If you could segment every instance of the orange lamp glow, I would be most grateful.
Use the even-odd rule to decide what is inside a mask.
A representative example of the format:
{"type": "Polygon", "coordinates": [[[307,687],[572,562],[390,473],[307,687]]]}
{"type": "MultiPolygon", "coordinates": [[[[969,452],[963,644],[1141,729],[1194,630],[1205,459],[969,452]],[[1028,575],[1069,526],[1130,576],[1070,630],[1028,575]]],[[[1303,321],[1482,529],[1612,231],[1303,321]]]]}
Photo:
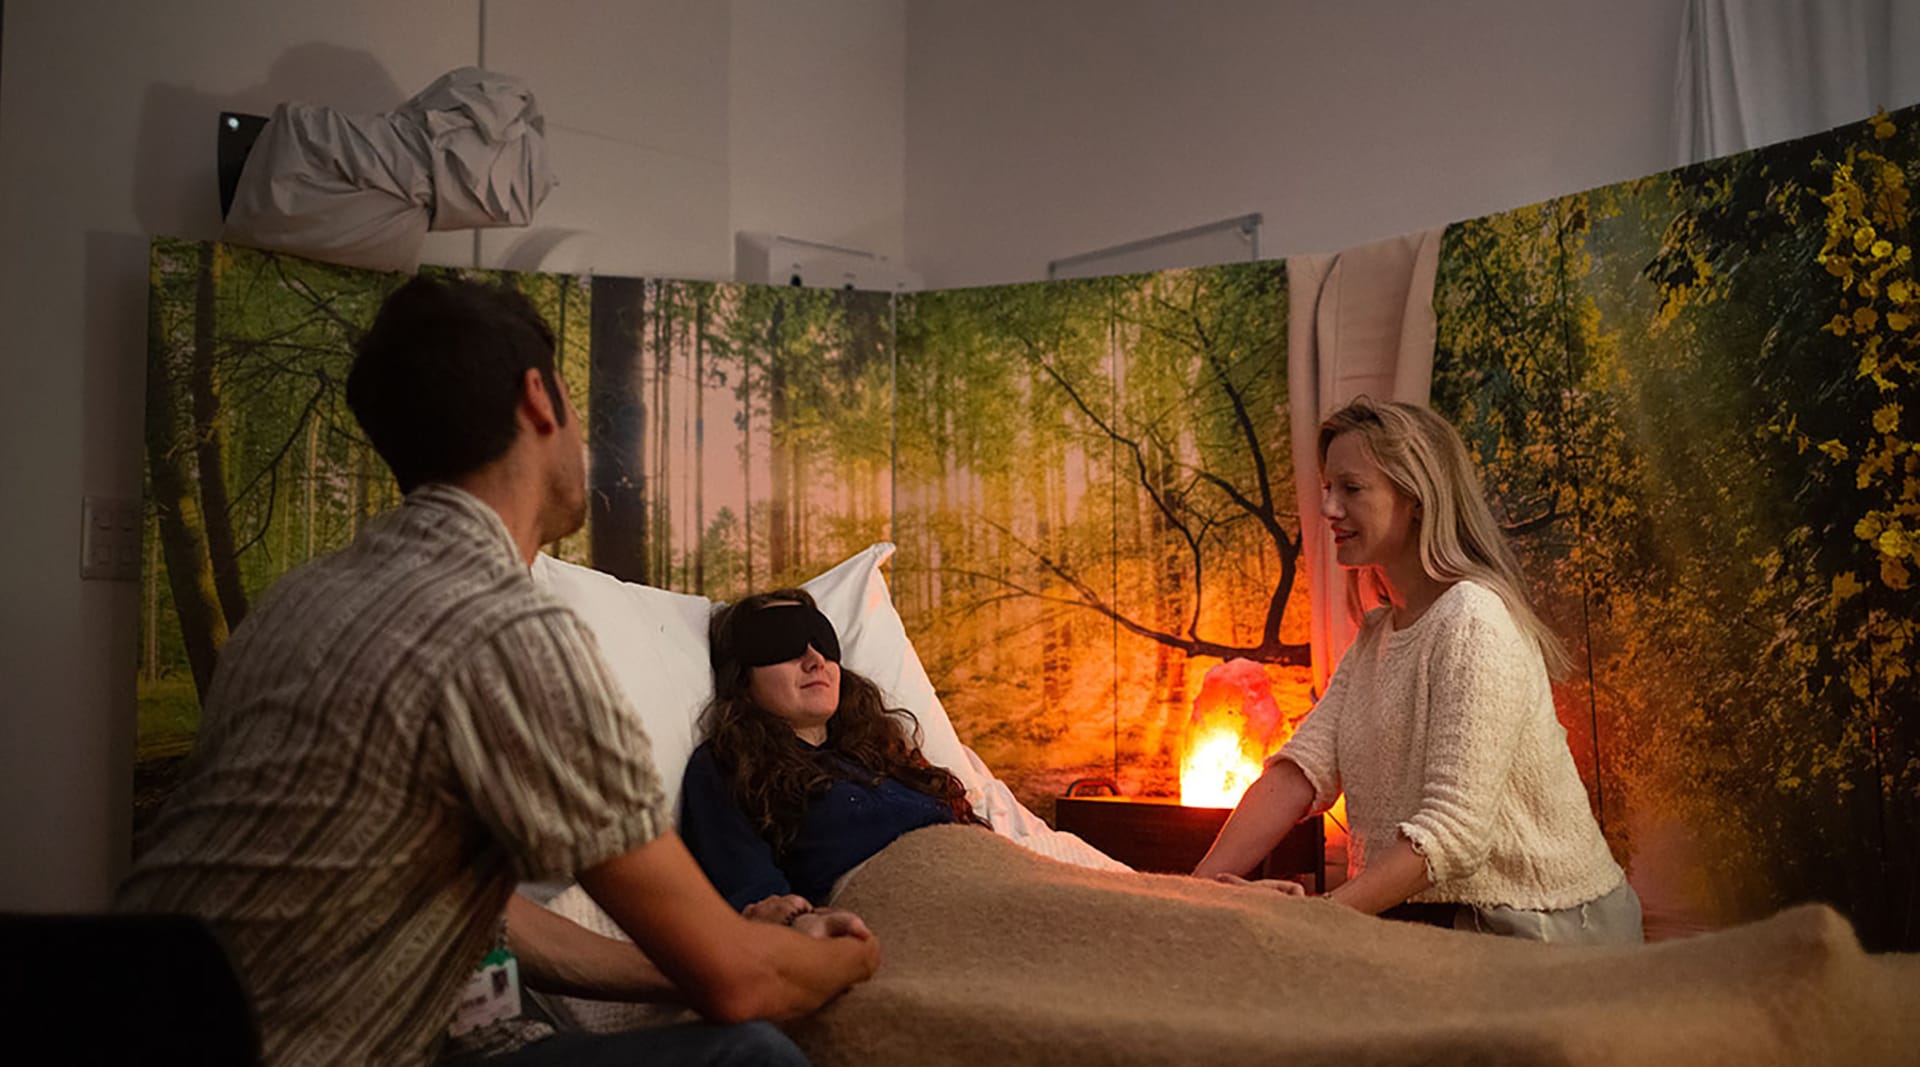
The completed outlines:
{"type": "Polygon", "coordinates": [[[1231,659],[1216,666],[1206,674],[1179,750],[1181,804],[1196,807],[1232,807],[1264,771],[1264,758],[1286,740],[1291,731],[1274,698],[1271,682],[1263,666],[1245,659],[1231,659]]]}
{"type": "Polygon", "coordinates": [[[1180,772],[1180,796],[1182,805],[1194,807],[1233,807],[1251,784],[1259,777],[1263,769],[1261,761],[1245,754],[1241,737],[1231,728],[1209,727],[1197,741],[1191,740],[1180,772]]]}

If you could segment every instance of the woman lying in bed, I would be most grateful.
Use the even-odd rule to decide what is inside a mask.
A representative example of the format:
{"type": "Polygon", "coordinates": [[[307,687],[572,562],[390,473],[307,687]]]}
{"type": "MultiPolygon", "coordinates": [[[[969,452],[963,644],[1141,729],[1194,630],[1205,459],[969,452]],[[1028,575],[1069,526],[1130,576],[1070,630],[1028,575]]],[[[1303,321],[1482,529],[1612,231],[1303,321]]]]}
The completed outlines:
{"type": "Polygon", "coordinates": [[[802,589],[784,589],[743,599],[716,612],[709,626],[715,692],[701,719],[707,740],[694,751],[685,773],[680,830],[683,840],[721,894],[750,917],[788,920],[826,901],[838,879],[904,834],[930,825],[983,822],[974,815],[961,782],[944,768],[930,764],[916,747],[911,713],[886,707],[877,685],[841,667],[838,635],[802,589]]]}

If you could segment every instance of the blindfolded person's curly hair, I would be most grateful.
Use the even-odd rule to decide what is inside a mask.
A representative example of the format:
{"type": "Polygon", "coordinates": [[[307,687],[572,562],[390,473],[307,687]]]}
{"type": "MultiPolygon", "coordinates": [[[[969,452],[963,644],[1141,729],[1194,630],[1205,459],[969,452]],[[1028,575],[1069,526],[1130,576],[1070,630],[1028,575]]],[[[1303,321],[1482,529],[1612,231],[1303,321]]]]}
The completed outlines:
{"type": "Polygon", "coordinates": [[[978,823],[961,781],[946,769],[929,763],[917,745],[918,722],[909,710],[887,708],[879,687],[865,677],[842,667],[837,708],[827,723],[827,739],[817,752],[798,739],[790,725],[758,706],[751,694],[752,667],[742,662],[739,651],[740,630],[745,620],[764,607],[778,603],[815,604],[805,590],[788,588],[755,595],[717,609],[710,620],[709,634],[714,672],[714,695],[702,713],[701,725],[717,764],[742,812],[779,852],[792,843],[808,800],[826,791],[841,768],[821,755],[828,752],[864,772],[866,784],[877,785],[887,777],[944,803],[959,823],[978,823]]]}

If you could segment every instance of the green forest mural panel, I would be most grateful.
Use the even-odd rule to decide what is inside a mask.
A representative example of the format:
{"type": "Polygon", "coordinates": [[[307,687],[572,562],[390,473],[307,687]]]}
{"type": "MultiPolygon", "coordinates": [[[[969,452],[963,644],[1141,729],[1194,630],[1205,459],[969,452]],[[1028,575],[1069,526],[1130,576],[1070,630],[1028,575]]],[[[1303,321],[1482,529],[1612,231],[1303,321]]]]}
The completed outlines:
{"type": "MultiPolygon", "coordinates": [[[[1076,776],[1117,777],[1128,791],[1176,794],[1174,766],[1205,671],[1227,658],[1247,659],[1296,718],[1307,709],[1306,606],[1285,423],[1285,268],[1271,264],[909,296],[655,279],[454,272],[514,286],[531,297],[560,337],[562,371],[585,410],[591,488],[588,526],[548,551],[632,581],[724,599],[809,578],[873,542],[896,537],[895,598],[960,730],[1030,805],[1047,813],[1054,794],[1076,776]]],[[[197,729],[199,701],[219,648],[253,599],[285,570],[349,542],[365,518],[397,503],[397,489],[344,406],[341,391],[360,332],[401,278],[243,248],[160,239],[153,244],[148,438],[150,525],[139,699],[139,816],[159,801],[197,729]]]]}
{"type": "MultiPolygon", "coordinates": [[[[546,550],[634,581],[723,599],[812,576],[890,533],[891,306],[886,294],[834,292],[666,280],[450,271],[514,287],[529,297],[556,332],[560,370],[584,408],[592,487],[588,524],[546,550]]],[[[358,337],[403,276],[339,267],[247,248],[159,239],[151,251],[147,417],[148,529],[141,633],[135,799],[137,825],[163,799],[197,730],[200,703],[220,648],[254,599],[286,570],[349,543],[365,519],[398,503],[398,489],[344,405],[344,384],[358,337]]]]}
{"type": "Polygon", "coordinates": [[[1791,903],[1819,899],[1839,906],[1878,948],[1920,944],[1916,830],[1920,828],[1920,691],[1911,669],[1920,605],[1920,457],[1913,432],[1920,394],[1915,342],[1920,309],[1910,188],[1920,173],[1920,113],[1908,111],[1806,139],[1459,224],[1446,233],[1435,303],[1440,319],[1432,404],[1466,434],[1550,620],[1573,644],[1581,669],[1557,689],[1559,707],[1616,853],[1627,857],[1654,925],[1672,933],[1756,917],[1791,903]]]}
{"type": "Polygon", "coordinates": [[[1076,281],[922,293],[902,300],[899,321],[896,601],[962,738],[1036,811],[1051,812],[1053,798],[1079,777],[1113,777],[1127,794],[1179,795],[1178,765],[1195,701],[1208,671],[1231,658],[1259,665],[1275,700],[1296,719],[1308,708],[1307,600],[1286,415],[1286,284],[1283,264],[1261,263],[1076,281]]]}

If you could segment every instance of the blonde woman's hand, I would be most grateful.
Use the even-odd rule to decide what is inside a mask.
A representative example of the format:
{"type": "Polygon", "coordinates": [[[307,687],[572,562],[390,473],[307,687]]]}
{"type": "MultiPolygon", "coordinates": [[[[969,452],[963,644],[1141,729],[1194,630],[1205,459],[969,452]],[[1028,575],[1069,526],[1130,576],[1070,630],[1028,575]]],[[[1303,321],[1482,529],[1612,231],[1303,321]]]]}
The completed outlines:
{"type": "Polygon", "coordinates": [[[1267,889],[1278,892],[1285,896],[1300,897],[1308,896],[1306,889],[1296,881],[1280,879],[1249,880],[1229,873],[1219,873],[1214,876],[1214,880],[1221,883],[1245,887],[1267,889]]]}
{"type": "Polygon", "coordinates": [[[851,937],[861,940],[867,940],[873,937],[872,932],[858,915],[850,911],[834,908],[816,908],[795,918],[791,923],[795,930],[816,938],[851,937]]]}
{"type": "Polygon", "coordinates": [[[779,925],[792,925],[797,918],[813,910],[811,904],[803,897],[792,894],[769,896],[746,906],[741,912],[747,919],[779,925]]]}

